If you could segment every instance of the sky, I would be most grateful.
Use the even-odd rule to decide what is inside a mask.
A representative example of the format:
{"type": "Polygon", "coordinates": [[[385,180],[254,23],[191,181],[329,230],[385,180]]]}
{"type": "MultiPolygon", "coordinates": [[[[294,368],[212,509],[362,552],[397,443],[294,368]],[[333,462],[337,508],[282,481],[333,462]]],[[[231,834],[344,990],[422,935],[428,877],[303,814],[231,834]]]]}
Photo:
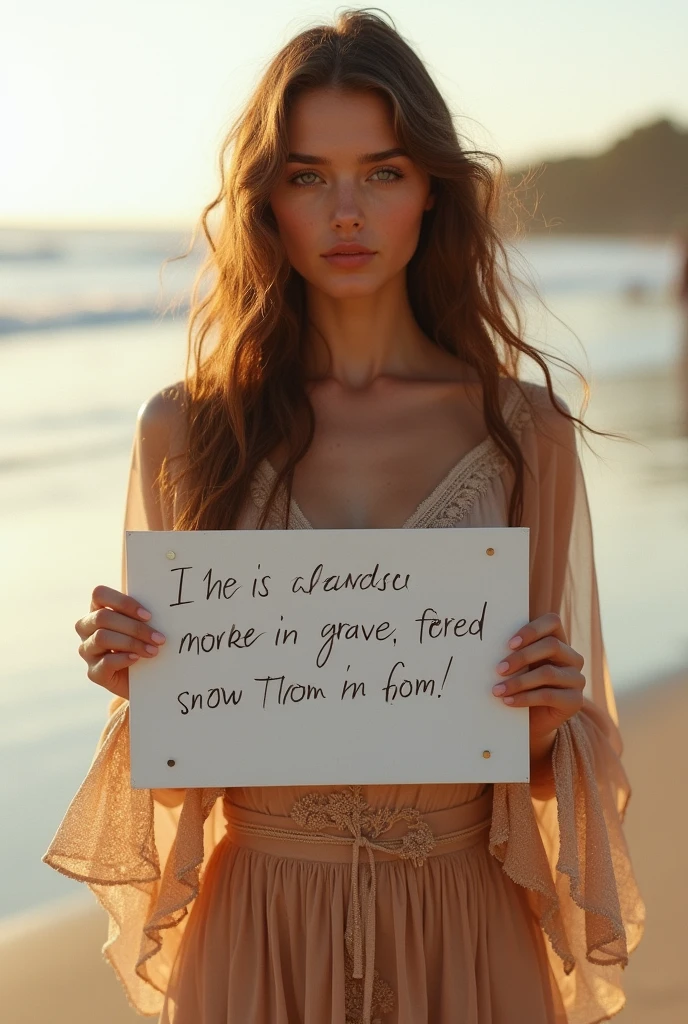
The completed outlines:
{"type": "MultiPolygon", "coordinates": [[[[122,0],[106,5],[87,0],[2,0],[2,33],[0,37],[0,225],[187,227],[216,193],[219,180],[217,162],[222,138],[273,55],[295,34],[323,21],[331,22],[338,9],[367,5],[271,0],[122,0]]],[[[688,35],[688,4],[681,0],[578,0],[564,4],[563,0],[492,0],[488,5],[452,0],[385,0],[379,5],[422,58],[457,118],[457,127],[475,146],[495,152],[510,166],[576,153],[597,153],[620,136],[663,115],[688,127],[688,69],[684,46],[688,35]]]]}

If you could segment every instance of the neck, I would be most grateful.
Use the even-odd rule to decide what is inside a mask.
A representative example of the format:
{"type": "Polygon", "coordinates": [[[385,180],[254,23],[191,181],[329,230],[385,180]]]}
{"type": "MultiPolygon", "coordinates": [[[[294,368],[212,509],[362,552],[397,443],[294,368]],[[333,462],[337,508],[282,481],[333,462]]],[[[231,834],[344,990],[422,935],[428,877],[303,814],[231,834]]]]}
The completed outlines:
{"type": "Polygon", "coordinates": [[[364,389],[380,376],[411,377],[422,374],[432,342],[424,335],[413,315],[406,290],[404,274],[400,274],[380,290],[371,295],[339,299],[307,286],[307,320],[305,338],[305,353],[308,378],[314,379],[334,379],[344,386],[354,389],[364,389]]]}

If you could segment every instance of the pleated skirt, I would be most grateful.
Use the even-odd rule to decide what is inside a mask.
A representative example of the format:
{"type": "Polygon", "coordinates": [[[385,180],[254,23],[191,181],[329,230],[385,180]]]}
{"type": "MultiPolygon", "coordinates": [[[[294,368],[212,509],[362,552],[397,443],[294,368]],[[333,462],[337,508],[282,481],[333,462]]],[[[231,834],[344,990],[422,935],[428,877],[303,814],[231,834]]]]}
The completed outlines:
{"type": "MultiPolygon", "coordinates": [[[[374,940],[375,975],[371,1013],[363,1017],[363,980],[352,976],[351,946],[345,940],[352,895],[352,844],[331,845],[316,840],[292,842],[279,834],[295,824],[287,818],[227,805],[228,830],[209,860],[198,897],[193,906],[170,979],[159,1024],[553,1024],[561,1019],[561,1008],[554,1006],[544,935],[529,906],[523,889],[510,880],[488,849],[489,828],[469,830],[484,815],[488,793],[484,799],[423,816],[437,836],[463,827],[468,834],[452,843],[437,845],[421,864],[375,849],[374,940]],[[277,833],[271,836],[241,833],[241,825],[256,823],[277,833]]],[[[361,847],[358,875],[364,888],[371,883],[367,850],[361,847]]]]}

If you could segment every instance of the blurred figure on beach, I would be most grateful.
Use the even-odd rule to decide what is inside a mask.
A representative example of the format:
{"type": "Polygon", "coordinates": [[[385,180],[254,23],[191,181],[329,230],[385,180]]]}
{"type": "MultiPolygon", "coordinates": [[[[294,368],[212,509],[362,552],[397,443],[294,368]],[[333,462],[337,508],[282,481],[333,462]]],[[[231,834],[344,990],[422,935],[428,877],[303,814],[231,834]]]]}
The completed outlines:
{"type": "Polygon", "coordinates": [[[676,296],[680,309],[680,347],[678,359],[678,373],[680,384],[681,417],[680,424],[680,429],[683,436],[688,436],[688,223],[678,235],[678,242],[680,253],[679,273],[676,283],[676,296]]]}

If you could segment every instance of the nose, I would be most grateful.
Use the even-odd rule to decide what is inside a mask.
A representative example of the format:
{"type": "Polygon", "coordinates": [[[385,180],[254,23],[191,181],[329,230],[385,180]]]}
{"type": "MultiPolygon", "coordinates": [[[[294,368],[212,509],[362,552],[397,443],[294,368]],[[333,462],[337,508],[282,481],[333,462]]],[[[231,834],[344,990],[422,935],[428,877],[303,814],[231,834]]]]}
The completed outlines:
{"type": "Polygon", "coordinates": [[[332,214],[332,227],[341,230],[361,227],[364,221],[363,212],[354,189],[348,186],[344,186],[336,190],[332,214]]]}

